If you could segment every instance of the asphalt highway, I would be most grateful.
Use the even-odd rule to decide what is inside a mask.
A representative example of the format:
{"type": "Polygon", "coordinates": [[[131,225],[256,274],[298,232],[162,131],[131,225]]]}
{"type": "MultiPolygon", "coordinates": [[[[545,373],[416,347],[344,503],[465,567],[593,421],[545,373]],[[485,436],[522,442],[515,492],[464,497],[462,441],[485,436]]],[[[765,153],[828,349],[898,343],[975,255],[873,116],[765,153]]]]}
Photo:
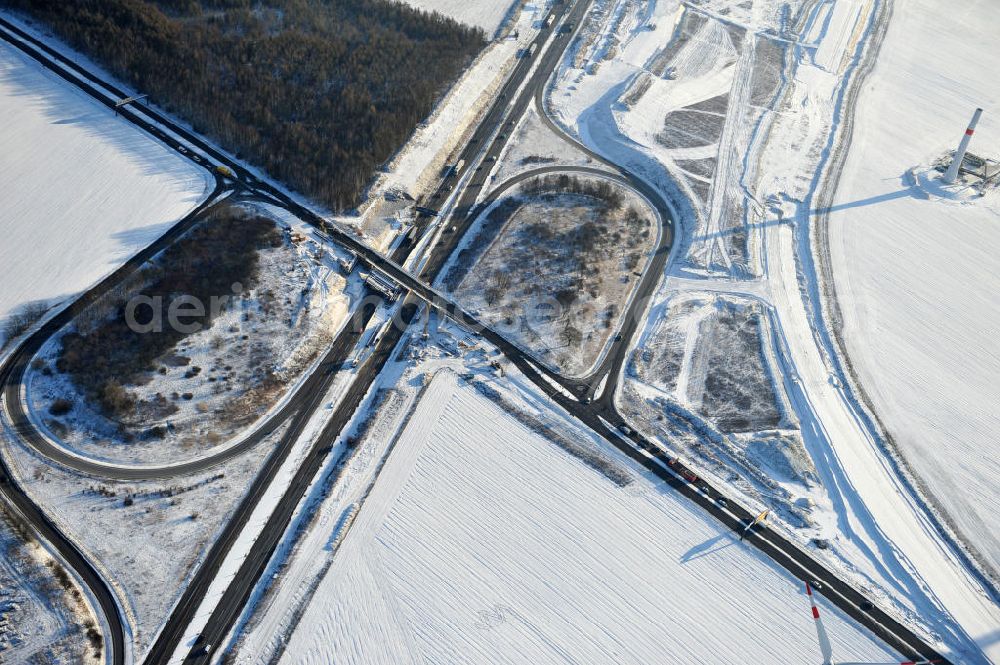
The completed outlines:
{"type": "MultiPolygon", "coordinates": [[[[50,336],[69,321],[61,315],[42,328],[17,349],[0,374],[0,383],[4,408],[18,436],[38,452],[65,467],[99,478],[126,481],[161,479],[200,472],[239,456],[256,447],[291,417],[302,410],[316,391],[329,382],[329,370],[341,366],[351,353],[356,337],[347,325],[334,341],[326,356],[277,411],[270,415],[248,435],[217,453],[175,464],[150,466],[110,464],[77,456],[51,441],[36,428],[20,397],[20,386],[32,358],[50,336]]],[[[98,296],[108,290],[99,287],[87,295],[98,296]]],[[[130,271],[114,281],[110,288],[127,277],[130,271]]],[[[72,311],[78,311],[74,305],[72,311]]]]}
{"type": "MultiPolygon", "coordinates": [[[[267,485],[295,439],[289,435],[304,424],[313,409],[312,401],[332,379],[329,372],[316,372],[282,411],[252,437],[224,454],[227,458],[241,453],[275,430],[292,412],[296,413],[290,429],[239,507],[172,613],[145,661],[151,663],[167,661],[204,593],[267,485]]],[[[238,185],[283,206],[356,252],[363,263],[380,267],[426,299],[445,300],[390,261],[292,199],[282,191],[261,180],[196,135],[150,108],[135,109],[124,107],[115,111],[201,166],[211,169],[213,165],[191,147],[234,172],[238,185]]],[[[78,458],[53,445],[36,431],[22,409],[17,393],[27,364],[43,343],[77,313],[132,271],[179,236],[198,219],[192,213],[186,226],[166,235],[110,278],[105,288],[97,287],[81,297],[78,305],[67,310],[64,318],[55,319],[19,348],[3,377],[5,399],[20,435],[42,453],[67,466],[99,476],[130,480],[196,471],[225,460],[219,457],[164,469],[112,468],[78,458]]],[[[0,35],[55,73],[109,108],[130,94],[92,74],[47,45],[0,17],[0,35]]],[[[68,561],[101,599],[101,607],[112,626],[113,663],[124,663],[124,633],[113,593],[75,550],[71,542],[54,533],[68,561]]],[[[212,643],[206,638],[214,631],[223,636],[243,605],[233,601],[257,583],[254,572],[262,570],[274,548],[258,547],[249,559],[206,629],[202,644],[212,643]]],[[[508,116],[504,97],[516,90],[533,65],[531,57],[521,58],[497,102],[492,106],[465,151],[471,159],[482,136],[495,134],[503,117],[508,116]]],[[[370,358],[355,386],[368,388],[392,347],[385,346],[399,335],[387,335],[374,358],[370,358]]],[[[8,492],[21,497],[22,511],[41,531],[48,524],[43,512],[11,483],[8,492]]],[[[346,330],[323,363],[324,367],[342,362],[352,345],[346,330]]],[[[556,37],[555,48],[544,49],[545,59],[540,66],[554,67],[572,35],[563,33],[556,37]]],[[[281,506],[294,506],[304,489],[305,470],[284,495],[281,506]]],[[[283,532],[279,510],[264,531],[275,538],[283,532]]],[[[582,17],[588,5],[582,1],[574,5],[574,21],[582,17]]],[[[531,95],[520,95],[517,102],[522,113],[531,95]]],[[[551,33],[546,28],[537,39],[540,49],[551,33]]],[[[499,136],[492,153],[498,155],[505,138],[499,136]]],[[[343,421],[347,412],[338,408],[333,420],[343,421]]],[[[558,18],[568,5],[559,4],[553,11],[558,18]]],[[[544,84],[548,71],[534,79],[535,84],[544,84]]],[[[461,313],[453,304],[446,308],[454,316],[461,313]]],[[[446,192],[454,185],[446,180],[440,187],[446,192]]],[[[313,450],[310,459],[317,458],[318,447],[313,450]]],[[[219,192],[224,183],[217,176],[219,192]]]]}
{"type": "MultiPolygon", "coordinates": [[[[321,467],[338,435],[350,421],[371,385],[387,361],[417,310],[411,295],[402,304],[401,325],[393,325],[380,342],[374,354],[368,358],[313,446],[305,463],[299,468],[240,569],[230,583],[184,663],[207,663],[234,625],[265,570],[307,488],[321,467]]],[[[195,606],[172,615],[155,648],[146,659],[147,664],[162,663],[169,659],[192,616],[195,606]]],[[[440,299],[433,291],[407,273],[398,263],[375,253],[372,263],[425,300],[440,299]]],[[[483,139],[476,137],[494,134],[504,118],[503,104],[497,103],[487,112],[463,153],[474,152],[483,139]]],[[[191,597],[190,604],[203,597],[221,561],[220,557],[210,556],[211,568],[206,563],[204,578],[189,587],[185,594],[191,597]]],[[[434,248],[427,262],[427,271],[435,276],[443,266],[461,234],[453,233],[449,244],[434,248]]],[[[555,41],[545,52],[559,51],[557,55],[542,62],[554,67],[569,40],[555,41]]],[[[518,87],[515,77],[527,74],[530,68],[524,66],[527,59],[522,59],[503,89],[518,87]]],[[[394,257],[403,262],[416,245],[407,244],[397,248],[394,257]]],[[[454,187],[452,173],[440,183],[438,191],[443,196],[454,187]]],[[[505,141],[498,136],[490,151],[498,153],[505,141]]],[[[520,97],[521,113],[532,97],[529,92],[520,97]]],[[[547,72],[532,78],[533,83],[545,83],[547,72]]],[[[582,0],[575,6],[579,12],[588,6],[582,0]]],[[[472,220],[474,215],[466,214],[465,229],[472,220]]],[[[451,307],[451,316],[461,316],[451,307]]],[[[464,159],[471,161],[474,156],[468,155],[464,159]]]]}
{"type": "MultiPolygon", "coordinates": [[[[680,461],[673,461],[664,450],[632,430],[616,411],[611,400],[585,405],[554,390],[522,358],[511,358],[515,365],[530,378],[555,401],[583,423],[614,445],[623,453],[653,473],[661,480],[710,514],[731,531],[734,539],[757,515],[728,499],[680,461]]],[[[771,528],[755,527],[744,540],[755,547],[800,580],[812,583],[825,598],[896,650],[915,660],[926,659],[942,663],[950,662],[907,627],[874,605],[851,585],[845,582],[803,550],[771,528]]]]}
{"type": "MultiPolygon", "coordinates": [[[[443,201],[469,169],[474,171],[455,202],[448,226],[456,226],[454,231],[443,234],[431,256],[450,255],[465,232],[488,202],[476,204],[476,200],[488,186],[490,172],[494,163],[498,161],[511,132],[534,98],[543,92],[548,80],[558,66],[565,50],[571,43],[584,19],[591,2],[580,0],[572,4],[558,4],[553,7],[554,20],[551,27],[544,29],[534,42],[540,50],[534,56],[522,57],[514,71],[499,93],[494,103],[460,154],[459,159],[465,162],[464,170],[458,174],[450,173],[425,205],[443,201]],[[543,48],[548,39],[552,40],[548,48],[543,48]],[[530,72],[532,77],[525,81],[530,72]]],[[[430,275],[426,266],[420,276],[425,279],[430,275]]],[[[426,224],[420,230],[428,230],[426,224]]]]}
{"type": "MultiPolygon", "coordinates": [[[[9,416],[13,419],[15,431],[24,436],[35,432],[33,427],[24,428],[18,425],[20,379],[32,357],[46,340],[85,308],[193,226],[225,191],[219,181],[207,200],[176,224],[154,243],[139,253],[50,320],[14,350],[0,368],[0,383],[9,416]],[[16,409],[9,409],[12,401],[18,405],[16,409]]],[[[2,456],[0,456],[0,493],[38,535],[53,546],[67,565],[71,567],[95,597],[111,632],[104,637],[113,663],[118,664],[125,662],[125,630],[115,595],[110,586],[70,539],[66,537],[44,512],[16,483],[2,456]]]]}
{"type": "MultiPolygon", "coordinates": [[[[602,398],[586,405],[557,391],[537,372],[528,355],[500,335],[494,333],[433,288],[343,230],[329,224],[276,187],[260,179],[226,155],[152,109],[123,109],[119,113],[203,166],[212,167],[202,156],[191,152],[190,146],[233,171],[239,184],[286,207],[290,211],[329,233],[332,239],[353,250],[364,264],[376,267],[417,296],[471,329],[482,329],[481,335],[504,352],[510,360],[566,410],[718,519],[725,527],[739,531],[753,515],[738,505],[718,502],[719,493],[702,481],[686,481],[673,472],[683,464],[670,465],[658,447],[629,430],[613,405],[614,384],[623,366],[639,319],[630,315],[622,332],[623,343],[616,345],[594,377],[610,376],[602,398]]],[[[819,582],[820,593],[904,654],[947,661],[905,627],[876,608],[862,611],[863,597],[795,545],[768,528],[749,535],[748,541],[800,579],[819,582]]],[[[508,110],[503,108],[518,80],[528,74],[530,58],[524,58],[462,153],[467,168],[474,168],[477,155],[487,160],[498,158],[506,138],[503,123],[512,123],[523,113],[532,98],[541,102],[547,80],[572,37],[572,32],[561,32],[553,37],[553,48],[540,50],[541,64],[508,110]],[[491,145],[480,155],[482,142],[495,135],[491,145]]],[[[248,558],[234,587],[228,590],[202,640],[225,635],[265,566],[274,548],[271,538],[280,538],[288,521],[277,510],[272,524],[270,520],[261,539],[265,543],[248,558]]],[[[123,97],[127,96],[0,18],[0,25],[15,36],[0,34],[52,70],[110,107],[115,102],[101,88],[123,97]]],[[[669,227],[640,284],[636,302],[642,301],[657,285],[667,260],[673,232],[669,207],[652,186],[573,141],[578,148],[611,167],[657,207],[669,227]]],[[[485,182],[486,172],[476,172],[458,197],[455,212],[461,226],[432,251],[428,264],[432,270],[421,276],[432,279],[476,215],[475,201],[485,182]]],[[[352,385],[352,390],[365,391],[392,350],[387,338],[377,354],[366,363],[367,374],[352,385]]],[[[352,412],[353,395],[338,408],[321,440],[329,443],[352,412]]],[[[559,18],[569,10],[568,20],[578,27],[590,4],[581,0],[571,6],[559,3],[553,7],[559,18]]],[[[304,491],[297,478],[281,500],[294,508],[304,491]]],[[[87,563],[63,554],[88,584],[87,563]]],[[[305,465],[300,475],[307,486],[321,460],[305,465]]],[[[45,522],[42,512],[22,511],[41,532],[45,522]]],[[[444,193],[450,192],[462,174],[452,174],[442,183],[444,193]]],[[[185,608],[203,595],[208,583],[195,587],[185,608]]],[[[109,619],[119,621],[112,597],[111,605],[101,604],[109,619]]],[[[163,662],[168,650],[164,647],[146,662],[163,662]]],[[[306,419],[311,413],[307,403],[295,417],[306,419]]],[[[180,637],[173,628],[161,632],[161,638],[180,637]]],[[[114,646],[115,663],[122,663],[123,651],[114,646]]],[[[309,455],[326,455],[318,444],[309,455]]],[[[204,579],[209,582],[214,573],[206,567],[204,579]]],[[[562,379],[563,385],[579,388],[572,380],[562,379]]],[[[543,111],[542,117],[563,135],[543,111]]],[[[401,250],[394,258],[402,259],[405,253],[401,250]]],[[[95,584],[106,589],[98,577],[95,584]]],[[[73,548],[66,542],[70,556],[73,548]]]]}
{"type": "MultiPolygon", "coordinates": [[[[646,200],[654,206],[659,226],[657,246],[652,250],[648,263],[622,317],[623,324],[595,368],[584,377],[566,377],[539,361],[539,367],[543,373],[580,398],[592,399],[603,378],[609,376],[599,400],[609,400],[614,393],[619,376],[618,370],[625,365],[630,348],[630,341],[642,319],[642,314],[646,304],[658,285],[671,249],[674,235],[673,224],[669,211],[662,199],[646,200]]],[[[491,191],[475,208],[474,213],[458,223],[454,237],[448,245],[443,245],[448,253],[454,250],[459,240],[477,219],[479,211],[485,210],[518,184],[536,177],[552,174],[582,174],[613,181],[624,187],[632,188],[633,181],[616,169],[611,171],[597,167],[552,165],[523,172],[507,180],[491,191]]]]}
{"type": "MultiPolygon", "coordinates": [[[[185,659],[185,663],[207,663],[238,619],[255,587],[260,580],[285,532],[300,501],[324,463],[339,435],[350,422],[378,373],[392,355],[405,330],[404,326],[391,326],[371,356],[360,366],[358,375],[313,444],[307,457],[297,469],[294,477],[254,544],[252,550],[227,588],[201,633],[197,642],[185,659]]],[[[410,322],[418,308],[412,301],[403,305],[401,319],[406,325],[410,322]]],[[[200,600],[214,576],[214,571],[208,571],[200,588],[188,591],[200,600]]],[[[174,649],[151,653],[145,663],[159,663],[167,661],[174,649]]],[[[175,645],[189,621],[171,619],[170,626],[181,632],[171,641],[175,645]]],[[[304,412],[304,421],[308,420],[309,412],[304,412]]],[[[299,436],[301,429],[291,440],[299,436]]]]}
{"type": "MultiPolygon", "coordinates": [[[[312,384],[277,447],[255,479],[178,602],[145,659],[145,663],[165,663],[170,659],[218,571],[260,500],[269,487],[309,420],[320,406],[337,373],[359,341],[375,310],[375,303],[369,303],[364,310],[355,314],[355,322],[347,326],[327,354],[317,375],[322,379],[312,384]]],[[[331,424],[326,424],[323,433],[312,447],[254,545],[252,550],[218,605],[192,654],[211,644],[217,646],[241,611],[247,597],[266,565],[295,508],[326,455],[336,434],[330,435],[331,424]]],[[[386,335],[371,356],[357,368],[358,374],[330,420],[340,422],[359,402],[401,333],[386,335]]]]}
{"type": "MultiPolygon", "coordinates": [[[[225,462],[256,446],[301,407],[313,385],[302,385],[299,395],[292,396],[281,409],[241,441],[213,455],[178,464],[154,466],[119,465],[100,462],[73,455],[51,441],[35,428],[18,397],[18,390],[31,357],[70,317],[42,330],[24,346],[12,371],[2,385],[7,409],[19,434],[39,453],[69,468],[96,476],[123,481],[162,478],[202,471],[225,462]]],[[[427,289],[395,261],[389,260],[351,235],[324,223],[323,219],[268,183],[264,182],[196,135],[150,108],[133,109],[124,107],[115,111],[204,168],[213,166],[189,146],[195,147],[238,176],[238,185],[292,211],[356,253],[364,264],[378,267],[421,297],[447,302],[447,297],[427,289]]],[[[539,46],[536,55],[520,57],[513,71],[459,156],[471,167],[477,157],[497,159],[506,142],[506,136],[501,130],[505,120],[512,126],[529,105],[539,89],[543,87],[573,35],[572,31],[560,30],[553,36],[563,14],[569,10],[568,20],[579,26],[589,4],[585,2],[557,4],[553,10],[553,27],[543,29],[533,42],[539,46]],[[543,58],[521,93],[517,94],[539,57],[543,58]],[[479,155],[490,136],[493,140],[485,154],[479,155]],[[552,44],[544,48],[551,36],[552,44]]],[[[44,43],[0,17],[0,35],[72,84],[79,86],[108,108],[114,108],[115,99],[102,92],[101,87],[124,99],[129,93],[93,75],[44,43]]],[[[464,211],[463,232],[475,218],[471,206],[475,193],[485,185],[488,168],[477,173],[462,194],[457,209],[464,211]]],[[[462,233],[454,233],[434,250],[437,260],[451,252],[462,233]]],[[[443,200],[462,174],[449,174],[442,181],[435,197],[443,200]]],[[[448,313],[468,321],[475,321],[450,302],[448,313]]],[[[98,288],[84,296],[91,302],[108,290],[98,288]]],[[[413,246],[402,245],[394,255],[399,261],[413,246]]],[[[177,236],[173,235],[154,245],[158,252],[177,236]]],[[[125,273],[116,273],[118,281],[125,278],[125,273]]],[[[315,375],[309,378],[310,384],[318,380],[315,375]]]]}
{"type": "MultiPolygon", "coordinates": [[[[575,2],[555,4],[551,10],[552,26],[542,28],[533,42],[538,51],[533,55],[522,52],[512,72],[463,148],[456,157],[453,166],[464,161],[464,167],[460,172],[449,171],[437,189],[422,205],[429,208],[437,208],[470,170],[474,172],[455,202],[452,217],[462,220],[473,219],[479,207],[474,206],[476,199],[488,184],[490,168],[486,164],[491,165],[498,160],[510,133],[535,96],[558,66],[564,51],[569,46],[591,3],[583,0],[575,2]],[[574,26],[570,30],[563,26],[574,26]]],[[[431,218],[424,216],[418,220],[418,232],[426,231],[431,218]]]]}

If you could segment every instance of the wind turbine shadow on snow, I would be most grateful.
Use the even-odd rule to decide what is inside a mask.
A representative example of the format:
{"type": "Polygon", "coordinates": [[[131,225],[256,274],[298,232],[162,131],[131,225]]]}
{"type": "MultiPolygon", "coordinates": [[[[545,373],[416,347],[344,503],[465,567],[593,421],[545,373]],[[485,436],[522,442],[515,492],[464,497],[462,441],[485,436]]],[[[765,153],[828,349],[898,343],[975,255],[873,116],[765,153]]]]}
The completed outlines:
{"type": "Polygon", "coordinates": [[[680,559],[681,563],[687,563],[693,560],[716,553],[737,543],[738,542],[732,532],[727,531],[694,546],[687,551],[680,559]]]}
{"type": "Polygon", "coordinates": [[[812,587],[807,581],[805,585],[806,594],[810,603],[821,653],[823,658],[822,665],[928,665],[941,661],[935,660],[914,660],[883,662],[834,661],[832,644],[823,622],[814,596],[812,587]]]}
{"type": "MultiPolygon", "coordinates": [[[[926,199],[927,195],[914,185],[904,182],[903,187],[898,190],[878,195],[852,201],[844,202],[829,206],[811,209],[807,214],[811,217],[828,214],[845,210],[876,205],[897,199],[908,198],[926,199]]],[[[741,224],[737,226],[716,232],[698,235],[692,238],[692,242],[705,242],[715,238],[729,236],[745,231],[747,227],[741,224]]],[[[775,226],[786,222],[779,217],[769,216],[765,219],[753,224],[754,227],[762,227],[775,226]]]]}

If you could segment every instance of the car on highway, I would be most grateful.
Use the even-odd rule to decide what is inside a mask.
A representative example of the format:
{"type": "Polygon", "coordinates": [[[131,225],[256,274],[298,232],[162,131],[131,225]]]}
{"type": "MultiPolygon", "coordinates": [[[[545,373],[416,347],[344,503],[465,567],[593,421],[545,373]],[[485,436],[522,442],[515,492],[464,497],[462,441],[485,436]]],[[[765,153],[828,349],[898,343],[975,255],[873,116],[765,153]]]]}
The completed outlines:
{"type": "Polygon", "coordinates": [[[199,647],[193,651],[193,656],[203,656],[210,655],[213,646],[211,642],[205,643],[202,644],[203,636],[199,635],[195,641],[195,645],[199,647]]]}
{"type": "Polygon", "coordinates": [[[633,432],[633,431],[629,426],[625,424],[621,424],[620,426],[619,424],[619,430],[624,434],[627,436],[631,436],[633,432]]]}

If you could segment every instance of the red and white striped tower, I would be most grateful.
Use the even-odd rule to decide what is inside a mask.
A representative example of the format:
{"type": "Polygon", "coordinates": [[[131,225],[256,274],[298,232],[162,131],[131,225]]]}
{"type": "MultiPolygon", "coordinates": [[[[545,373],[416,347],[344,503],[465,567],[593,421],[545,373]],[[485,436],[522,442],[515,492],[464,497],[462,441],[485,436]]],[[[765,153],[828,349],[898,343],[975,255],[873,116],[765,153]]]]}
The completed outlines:
{"type": "Polygon", "coordinates": [[[959,170],[964,160],[969,143],[974,133],[975,128],[983,112],[983,108],[977,108],[967,129],[959,145],[952,162],[943,179],[946,184],[953,184],[956,180],[959,174],[959,170]]]}
{"type": "Polygon", "coordinates": [[[811,604],[812,614],[817,632],[822,656],[823,658],[822,665],[832,665],[832,646],[824,626],[815,600],[813,596],[810,584],[806,582],[806,593],[811,604]]]}
{"type": "Polygon", "coordinates": [[[806,593],[811,604],[812,614],[816,628],[823,660],[821,665],[930,665],[941,661],[935,660],[919,660],[895,661],[891,663],[885,663],[833,661],[832,645],[822,621],[819,610],[812,592],[811,585],[806,581],[806,593]]]}

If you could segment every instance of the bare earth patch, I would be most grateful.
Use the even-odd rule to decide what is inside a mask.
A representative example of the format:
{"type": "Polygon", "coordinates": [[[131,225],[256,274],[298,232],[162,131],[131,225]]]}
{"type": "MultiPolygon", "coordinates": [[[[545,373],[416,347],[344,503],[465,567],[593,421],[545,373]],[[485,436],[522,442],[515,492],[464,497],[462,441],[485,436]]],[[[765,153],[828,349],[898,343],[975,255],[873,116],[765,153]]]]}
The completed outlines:
{"type": "Polygon", "coordinates": [[[756,302],[704,293],[675,296],[660,309],[659,317],[632,357],[619,405],[625,416],[662,441],[668,441],[671,449],[717,475],[757,501],[763,498],[786,523],[804,528],[811,525],[810,504],[801,498],[812,494],[819,483],[814,463],[804,445],[797,420],[788,410],[783,389],[774,383],[769,352],[771,335],[768,320],[762,306],[756,302]]]}
{"type": "Polygon", "coordinates": [[[118,303],[95,303],[96,313],[84,312],[71,329],[64,330],[43,348],[28,374],[28,397],[31,410],[51,436],[81,454],[115,462],[165,463],[201,455],[239,435],[278,403],[330,343],[349,309],[344,280],[329,257],[313,242],[287,229],[276,229],[277,236],[258,252],[255,280],[246,288],[229,289],[227,305],[199,331],[184,336],[130,377],[122,377],[112,404],[121,408],[109,410],[106,389],[97,399],[67,372],[59,371],[64,337],[93,329],[103,316],[122,316],[121,302],[150,284],[144,276],[125,294],[109,294],[118,303]]]}
{"type": "Polygon", "coordinates": [[[657,239],[653,214],[640,198],[605,180],[551,176],[541,181],[529,181],[516,193],[498,203],[481,222],[472,246],[444,278],[456,298],[494,327],[503,331],[540,361],[562,373],[574,376],[585,375],[599,359],[614,334],[657,239]]]}
{"type": "Polygon", "coordinates": [[[783,425],[783,414],[764,355],[763,314],[759,305],[712,298],[679,298],[670,303],[663,318],[650,337],[636,353],[630,369],[639,380],[658,389],[708,420],[722,432],[753,432],[771,429],[783,425]]]}

